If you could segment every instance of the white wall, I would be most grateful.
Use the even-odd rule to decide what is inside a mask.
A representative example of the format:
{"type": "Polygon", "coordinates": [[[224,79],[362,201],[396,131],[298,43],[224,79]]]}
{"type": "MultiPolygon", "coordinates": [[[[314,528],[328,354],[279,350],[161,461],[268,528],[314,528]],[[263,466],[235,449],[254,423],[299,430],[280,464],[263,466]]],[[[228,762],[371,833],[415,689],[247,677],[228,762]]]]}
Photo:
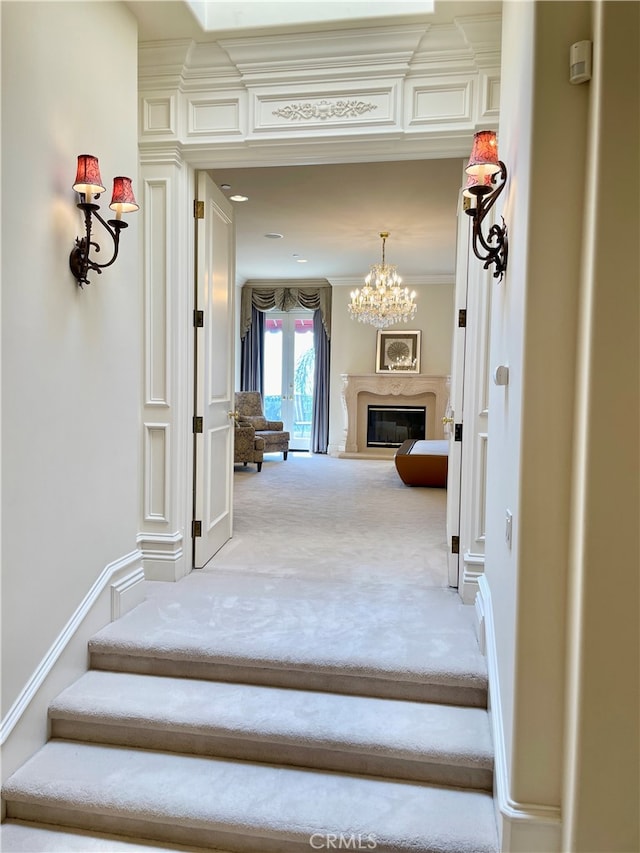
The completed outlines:
{"type": "Polygon", "coordinates": [[[486,558],[486,574],[493,602],[505,744],[508,795],[511,802],[559,810],[561,800],[565,662],[564,658],[567,564],[569,537],[573,401],[585,164],[588,87],[571,86],[568,81],[568,53],[571,43],[589,36],[589,3],[525,3],[507,2],[503,8],[503,54],[499,154],[509,168],[509,184],[504,210],[510,237],[509,266],[504,281],[495,289],[492,307],[491,365],[510,365],[509,387],[490,386],[486,558]],[[507,547],[504,534],[506,509],[513,513],[512,548],[507,547]]]}
{"type": "Polygon", "coordinates": [[[568,693],[566,756],[568,770],[563,799],[565,805],[563,850],[620,853],[640,849],[639,790],[639,635],[638,624],[639,578],[637,553],[640,506],[638,473],[640,469],[638,391],[640,384],[638,340],[640,257],[638,253],[639,214],[636,195],[628,190],[640,186],[640,129],[637,105],[640,99],[640,8],[637,3],[604,3],[594,4],[594,77],[591,87],[590,153],[588,179],[589,212],[586,223],[579,334],[572,537],[569,580],[572,602],[568,631],[571,677],[568,693]]]}
{"type": "Polygon", "coordinates": [[[617,528],[637,530],[637,482],[623,472],[637,470],[637,369],[637,250],[637,206],[627,199],[629,186],[637,187],[637,91],[628,93],[628,80],[637,81],[637,12],[615,12],[628,4],[506,2],[503,7],[503,53],[499,150],[511,173],[503,212],[509,228],[510,248],[508,274],[494,292],[491,327],[491,366],[509,364],[509,387],[491,386],[487,502],[486,576],[492,600],[498,670],[492,702],[501,709],[505,766],[496,766],[503,786],[504,851],[617,851],[637,849],[637,766],[624,751],[637,749],[637,613],[637,560],[629,555],[629,543],[617,543],[617,528]],[[568,81],[568,52],[574,41],[596,38],[596,56],[605,31],[593,31],[592,12],[605,9],[616,26],[608,33],[610,58],[617,70],[609,75],[603,100],[618,107],[598,115],[592,85],[572,86],[568,81]],[[631,444],[615,439],[614,411],[630,413],[631,444]],[[607,154],[590,166],[587,146],[590,124],[607,154]],[[513,511],[513,545],[509,550],[504,535],[506,509],[513,511]],[[631,360],[630,384],[618,380],[631,360]],[[624,118],[633,115],[635,132],[629,133],[624,118]],[[619,56],[634,57],[635,71],[619,56]],[[561,840],[560,819],[569,819],[561,840]],[[591,318],[585,303],[598,308],[591,318]],[[585,232],[585,207],[591,227],[585,232]],[[623,32],[631,43],[622,49],[623,32]],[[582,332],[578,319],[583,304],[582,332]]]}
{"type": "MultiPolygon", "coordinates": [[[[352,287],[334,286],[332,290],[331,374],[329,452],[336,452],[344,437],[344,418],[341,397],[342,385],[341,374],[375,374],[377,331],[373,326],[351,319],[348,309],[352,287]]],[[[452,277],[452,284],[428,284],[415,286],[417,310],[415,319],[407,324],[406,329],[422,330],[421,353],[421,374],[446,376],[450,374],[451,356],[451,340],[453,328],[454,286],[452,277]]],[[[394,328],[405,329],[403,325],[394,328]]]]}
{"type": "MultiPolygon", "coordinates": [[[[68,268],[68,257],[82,225],[72,186],[78,153],[98,155],[103,179],[110,193],[112,176],[126,174],[137,180],[137,26],[129,10],[122,3],[2,3],[2,430],[2,620],[3,634],[2,707],[4,716],[104,568],[135,551],[139,500],[140,438],[141,293],[138,276],[138,230],[135,213],[128,216],[118,261],[101,275],[90,274],[91,285],[80,291],[68,268]]],[[[101,259],[110,257],[110,238],[97,226],[93,237],[101,244],[101,259]]],[[[105,217],[110,196],[101,199],[105,217]]]]}

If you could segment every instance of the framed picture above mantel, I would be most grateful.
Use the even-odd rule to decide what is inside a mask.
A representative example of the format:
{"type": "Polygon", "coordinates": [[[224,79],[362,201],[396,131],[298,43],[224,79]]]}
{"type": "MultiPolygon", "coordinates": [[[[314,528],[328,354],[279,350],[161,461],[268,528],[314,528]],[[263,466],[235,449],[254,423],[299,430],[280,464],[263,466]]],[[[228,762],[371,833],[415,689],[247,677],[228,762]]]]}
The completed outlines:
{"type": "Polygon", "coordinates": [[[376,366],[376,373],[399,372],[413,374],[420,374],[421,335],[421,331],[398,331],[378,330],[377,337],[376,366]]]}

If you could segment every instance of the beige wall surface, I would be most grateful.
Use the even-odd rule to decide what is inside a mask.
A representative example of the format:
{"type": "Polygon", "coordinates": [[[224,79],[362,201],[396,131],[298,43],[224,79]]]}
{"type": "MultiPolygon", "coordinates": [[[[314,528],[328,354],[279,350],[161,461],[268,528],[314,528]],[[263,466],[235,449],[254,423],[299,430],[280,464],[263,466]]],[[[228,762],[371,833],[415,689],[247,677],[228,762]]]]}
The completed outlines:
{"type": "Polygon", "coordinates": [[[514,802],[559,808],[561,800],[564,709],[566,581],[569,533],[575,354],[582,237],[581,215],[584,193],[588,89],[568,83],[568,49],[572,42],[589,36],[589,3],[510,3],[504,5],[500,155],[509,168],[509,185],[503,211],[510,233],[509,266],[503,284],[496,289],[492,306],[491,365],[509,364],[510,374],[508,388],[491,386],[489,409],[489,452],[487,498],[486,574],[493,601],[510,797],[514,802]],[[513,512],[512,548],[507,547],[504,531],[506,510],[513,512]]]}
{"type": "MultiPolygon", "coordinates": [[[[90,274],[91,285],[80,291],[68,268],[68,257],[82,224],[73,189],[77,154],[88,153],[98,156],[109,194],[113,175],[137,176],[137,25],[123,3],[2,3],[2,429],[2,632],[2,708],[5,715],[104,568],[136,550],[140,466],[141,292],[138,277],[138,230],[135,214],[129,215],[118,261],[101,275],[90,274]]],[[[93,237],[101,246],[101,260],[111,257],[111,240],[98,224],[93,237]]],[[[110,197],[106,192],[100,202],[106,219],[110,197]]]]}
{"type": "Polygon", "coordinates": [[[602,3],[594,4],[594,78],[591,84],[588,190],[578,356],[572,539],[569,582],[573,597],[569,625],[569,661],[571,674],[568,695],[565,803],[563,850],[623,853],[640,849],[639,784],[639,749],[640,713],[638,603],[640,599],[638,564],[638,519],[640,515],[639,401],[640,365],[638,342],[640,259],[638,252],[639,216],[636,194],[628,189],[640,187],[640,129],[638,111],[640,99],[640,6],[636,3],[602,3]]]}
{"type": "MultiPolygon", "coordinates": [[[[377,335],[376,327],[351,319],[348,309],[352,287],[338,286],[332,289],[331,377],[330,384],[330,421],[329,450],[334,453],[343,441],[345,425],[341,397],[342,385],[341,374],[375,374],[377,335]]],[[[415,286],[417,310],[415,319],[407,324],[390,327],[390,330],[421,330],[421,374],[448,376],[450,372],[451,356],[451,342],[453,327],[454,287],[452,278],[452,284],[429,284],[415,286]]]]}
{"type": "MultiPolygon", "coordinates": [[[[509,183],[502,212],[509,226],[510,248],[508,273],[494,295],[491,324],[491,366],[509,364],[509,386],[491,388],[487,501],[486,577],[491,591],[499,673],[509,806],[554,811],[564,822],[562,851],[607,851],[638,850],[637,795],[638,698],[637,561],[615,531],[638,528],[637,442],[616,441],[611,412],[624,412],[631,435],[638,436],[638,299],[637,206],[628,195],[629,186],[638,187],[638,4],[561,2],[531,3],[505,2],[503,9],[503,53],[499,152],[509,169],[509,183]],[[568,81],[568,51],[572,42],[593,38],[595,76],[590,85],[572,86],[568,81]],[[504,541],[505,510],[513,512],[512,549],[504,541]]],[[[630,549],[636,555],[637,534],[630,549]]]]}

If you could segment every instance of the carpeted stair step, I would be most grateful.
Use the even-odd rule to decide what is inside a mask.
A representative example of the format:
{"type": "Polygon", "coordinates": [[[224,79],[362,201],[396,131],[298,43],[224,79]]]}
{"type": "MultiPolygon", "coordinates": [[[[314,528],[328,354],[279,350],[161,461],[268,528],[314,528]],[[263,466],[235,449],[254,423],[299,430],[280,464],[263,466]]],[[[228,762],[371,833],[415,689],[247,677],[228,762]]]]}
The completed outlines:
{"type": "Polygon", "coordinates": [[[8,818],[60,825],[196,847],[258,853],[308,852],[313,842],[327,846],[327,839],[354,839],[362,845],[373,844],[378,853],[410,852],[421,853],[497,853],[497,842],[492,799],[488,793],[277,766],[170,753],[52,740],[8,780],[3,791],[8,818]]]}
{"type": "Polygon", "coordinates": [[[486,707],[487,676],[486,663],[479,650],[470,613],[453,590],[437,589],[422,593],[390,585],[353,587],[292,578],[279,578],[219,572],[209,576],[193,574],[182,580],[179,601],[164,589],[96,634],[89,643],[92,668],[313,690],[480,707],[486,707]]]}
{"type": "Polygon", "coordinates": [[[491,790],[493,757],[487,712],[479,708],[459,707],[249,685],[98,671],[90,671],[53,701],[49,711],[53,737],[307,767],[472,788],[491,790]]]}
{"type": "Polygon", "coordinates": [[[37,824],[19,821],[9,820],[0,825],[0,849],[5,853],[231,853],[220,849],[202,848],[197,849],[192,846],[155,844],[141,840],[137,841],[110,834],[65,829],[52,825],[37,824]]]}

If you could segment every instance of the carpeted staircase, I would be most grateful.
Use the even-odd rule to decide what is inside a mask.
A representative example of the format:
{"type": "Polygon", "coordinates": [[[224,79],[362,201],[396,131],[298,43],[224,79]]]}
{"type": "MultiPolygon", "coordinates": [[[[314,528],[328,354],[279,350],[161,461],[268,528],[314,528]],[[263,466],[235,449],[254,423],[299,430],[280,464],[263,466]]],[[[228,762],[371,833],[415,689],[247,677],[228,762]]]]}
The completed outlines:
{"type": "Polygon", "coordinates": [[[3,851],[88,850],[195,849],[268,853],[336,849],[461,853],[494,853],[498,848],[492,801],[492,752],[486,708],[486,669],[476,642],[469,613],[453,591],[378,584],[352,585],[224,572],[196,572],[177,584],[149,584],[153,592],[143,604],[96,635],[90,643],[91,670],[56,699],[50,709],[52,739],[8,780],[3,791],[9,821],[3,827],[3,851]]]}

